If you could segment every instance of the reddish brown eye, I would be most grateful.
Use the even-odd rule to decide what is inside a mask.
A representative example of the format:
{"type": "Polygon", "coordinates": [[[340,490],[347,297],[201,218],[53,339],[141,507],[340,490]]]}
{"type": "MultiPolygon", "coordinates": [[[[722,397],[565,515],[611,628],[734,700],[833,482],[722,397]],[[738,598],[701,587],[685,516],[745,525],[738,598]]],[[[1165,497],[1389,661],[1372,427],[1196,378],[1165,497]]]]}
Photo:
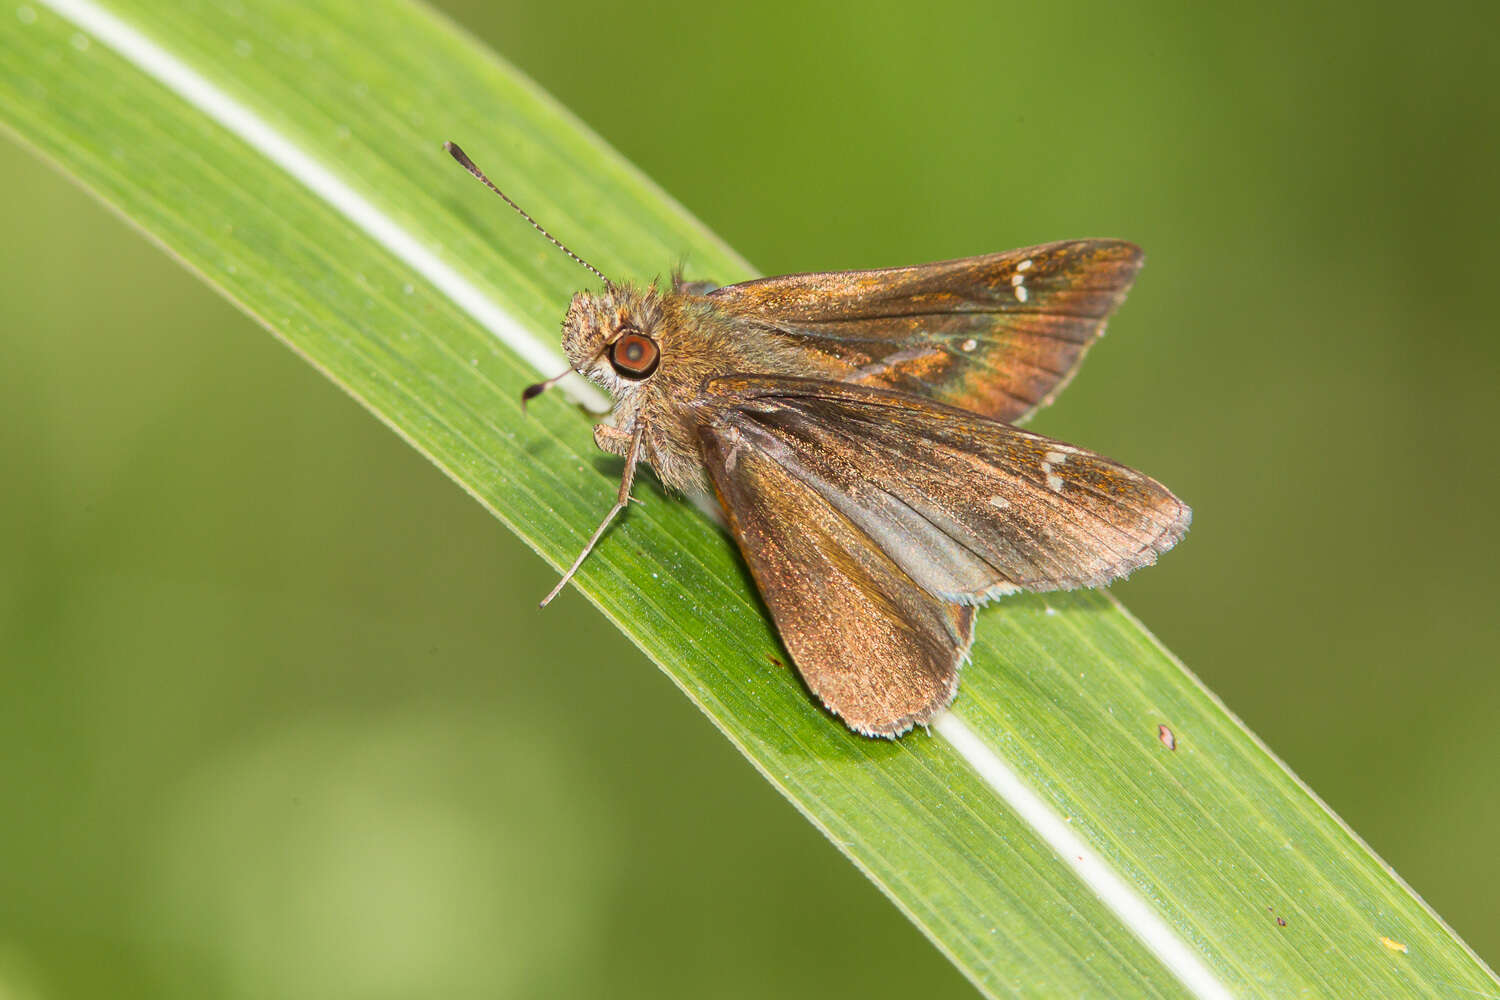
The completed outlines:
{"type": "Polygon", "coordinates": [[[654,341],[640,333],[628,332],[615,341],[610,350],[611,364],[619,375],[628,379],[637,380],[646,378],[656,370],[659,360],[659,351],[654,341]]]}

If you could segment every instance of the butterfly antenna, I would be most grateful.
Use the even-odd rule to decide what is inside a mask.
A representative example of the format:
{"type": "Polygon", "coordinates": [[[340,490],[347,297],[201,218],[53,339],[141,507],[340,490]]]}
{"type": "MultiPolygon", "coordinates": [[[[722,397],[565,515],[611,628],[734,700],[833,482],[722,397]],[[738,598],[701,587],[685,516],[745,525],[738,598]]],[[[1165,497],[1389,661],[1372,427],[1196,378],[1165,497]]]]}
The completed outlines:
{"type": "Polygon", "coordinates": [[[570,368],[555,376],[534,384],[528,385],[522,392],[521,403],[524,411],[527,403],[549,389],[559,381],[575,372],[570,368]]]}
{"type": "Polygon", "coordinates": [[[443,146],[451,156],[471,174],[501,198],[545,238],[579,264],[600,278],[609,289],[614,290],[614,284],[602,272],[569,248],[544,228],[529,214],[492,182],[456,143],[447,140],[443,146]]]}
{"type": "MultiPolygon", "coordinates": [[[[571,368],[540,382],[529,385],[522,392],[521,403],[524,411],[528,402],[549,389],[558,382],[575,372],[571,368]]],[[[607,351],[610,345],[607,341],[589,362],[590,366],[600,358],[607,351]]]]}

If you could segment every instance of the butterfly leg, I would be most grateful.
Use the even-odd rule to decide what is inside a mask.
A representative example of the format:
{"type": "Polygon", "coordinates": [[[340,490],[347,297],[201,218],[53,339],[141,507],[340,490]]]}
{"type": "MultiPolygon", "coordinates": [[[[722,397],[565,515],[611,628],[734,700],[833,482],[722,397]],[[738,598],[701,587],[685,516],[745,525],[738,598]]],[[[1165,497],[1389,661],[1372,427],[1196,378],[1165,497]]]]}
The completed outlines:
{"type": "Polygon", "coordinates": [[[633,438],[633,433],[607,424],[602,423],[595,426],[593,435],[596,446],[601,450],[611,454],[622,456],[628,455],[633,438]]]}
{"type": "MultiPolygon", "coordinates": [[[[583,550],[558,583],[539,604],[544,607],[551,602],[576,573],[615,517],[628,505],[645,429],[645,421],[638,421],[633,434],[629,435],[629,446],[625,454],[626,460],[616,503],[605,516],[583,550]]],[[[617,435],[625,436],[625,432],[613,429],[617,435]]]]}

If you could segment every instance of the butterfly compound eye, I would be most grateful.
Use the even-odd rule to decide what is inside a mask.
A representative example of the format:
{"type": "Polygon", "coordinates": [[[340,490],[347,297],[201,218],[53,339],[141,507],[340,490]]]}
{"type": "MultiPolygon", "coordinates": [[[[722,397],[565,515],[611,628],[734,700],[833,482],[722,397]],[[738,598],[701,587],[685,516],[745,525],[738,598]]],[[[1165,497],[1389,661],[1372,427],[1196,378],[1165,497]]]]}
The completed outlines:
{"type": "Polygon", "coordinates": [[[650,376],[656,369],[660,359],[658,347],[653,340],[637,332],[628,332],[623,335],[611,346],[610,353],[611,364],[619,375],[628,379],[637,380],[650,376]]]}

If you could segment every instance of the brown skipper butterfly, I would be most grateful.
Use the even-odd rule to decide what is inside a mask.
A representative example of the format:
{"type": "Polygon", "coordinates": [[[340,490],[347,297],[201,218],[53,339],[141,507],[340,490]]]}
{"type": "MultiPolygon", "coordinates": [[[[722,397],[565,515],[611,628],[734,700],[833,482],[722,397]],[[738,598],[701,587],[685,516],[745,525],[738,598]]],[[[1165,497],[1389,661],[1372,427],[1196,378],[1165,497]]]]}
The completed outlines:
{"type": "MultiPolygon", "coordinates": [[[[912,267],[780,276],[719,287],[674,276],[670,290],[614,283],[555,239],[489,181],[456,145],[448,152],[550,240],[604,281],[604,292],[577,292],[567,311],[561,340],[573,369],[607,390],[617,403],[594,435],[599,448],[626,458],[618,501],[547,601],[568,581],[614,517],[627,505],[637,463],[645,461],[669,489],[713,489],[789,653],[810,690],[855,732],[893,738],[930,719],[952,702],[973,637],[976,606],[1008,593],[1101,586],[1149,563],[1183,537],[1192,512],[1159,482],[1097,454],[1016,427],[1063,388],[1131,285],[1143,259],[1139,247],[1117,240],[1077,240],[912,267]]],[[[557,379],[528,388],[531,399],[557,379]]]]}

